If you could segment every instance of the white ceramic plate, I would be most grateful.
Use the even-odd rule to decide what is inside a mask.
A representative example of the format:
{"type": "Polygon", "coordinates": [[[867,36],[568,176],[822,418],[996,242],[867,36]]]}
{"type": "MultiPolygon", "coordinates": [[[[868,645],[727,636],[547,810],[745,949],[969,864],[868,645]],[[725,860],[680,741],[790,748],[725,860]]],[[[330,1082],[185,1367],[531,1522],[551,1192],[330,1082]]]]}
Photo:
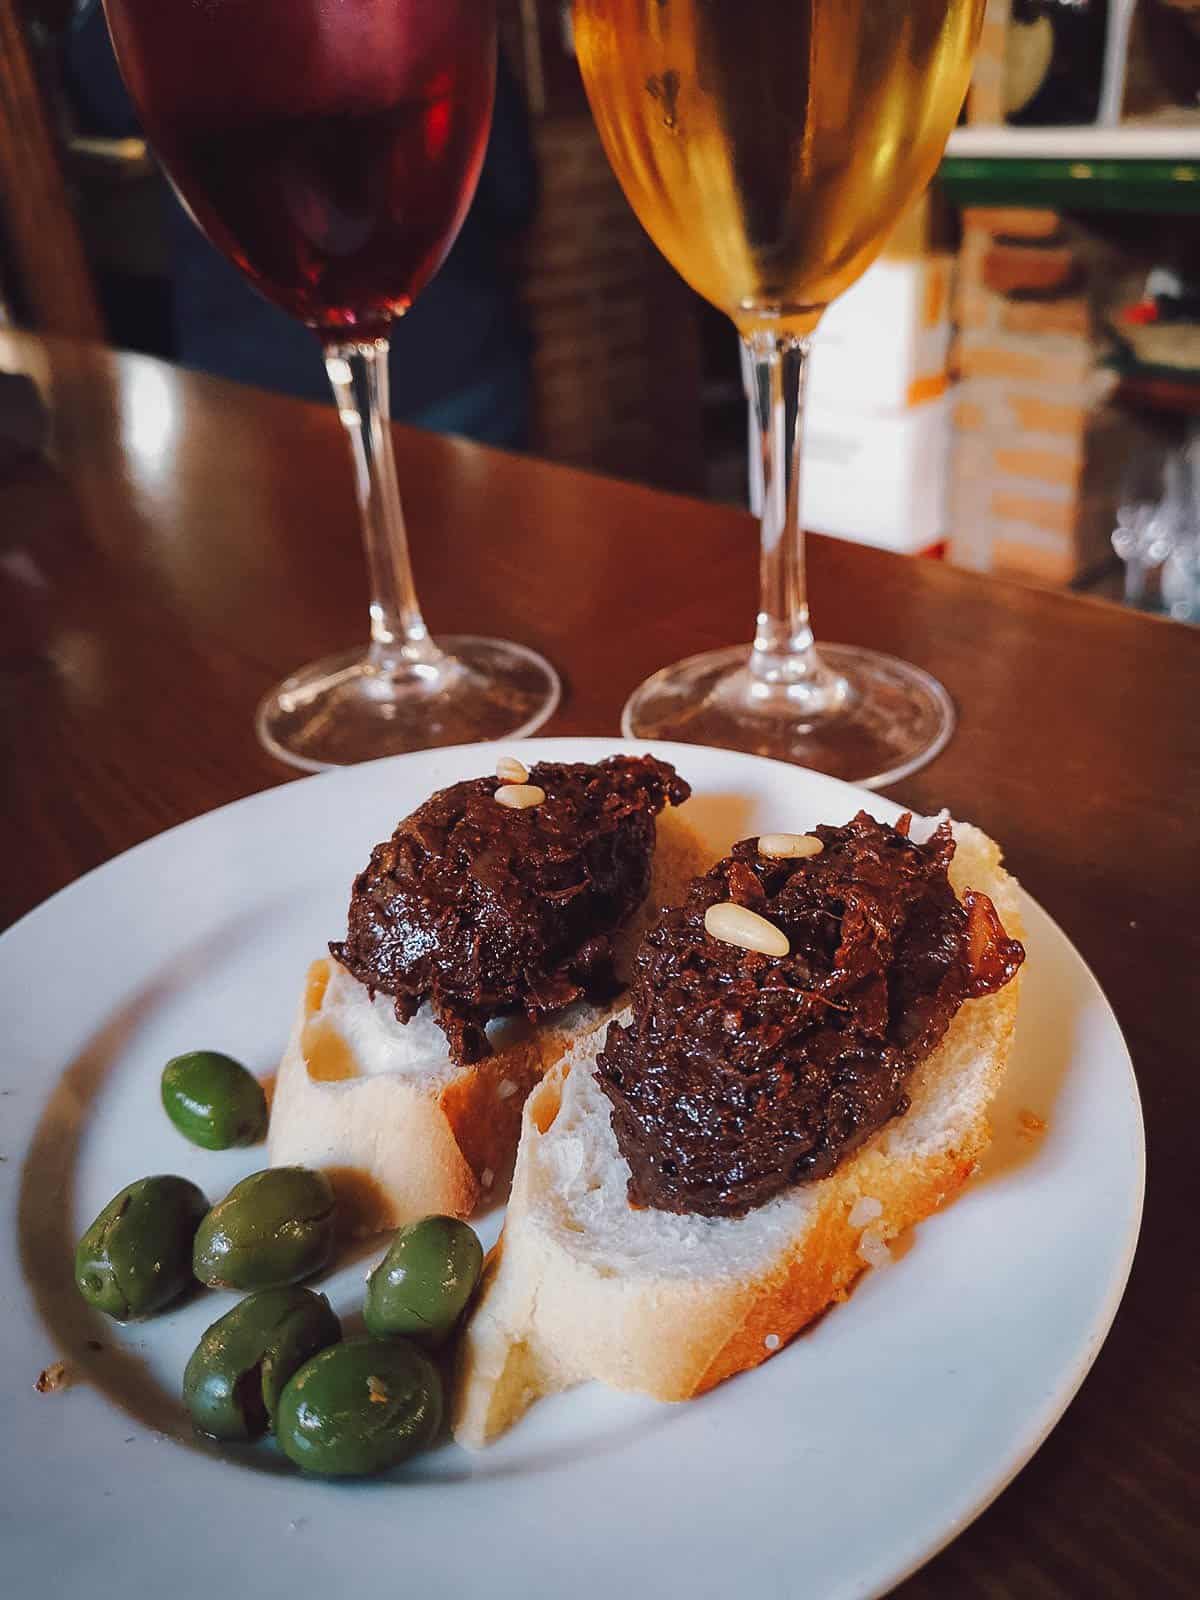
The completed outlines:
{"type": "MultiPolygon", "coordinates": [[[[850,1298],[764,1368],[675,1408],[589,1386],[540,1404],[505,1438],[479,1456],[448,1445],[385,1480],[337,1484],[301,1479],[268,1445],[225,1454],[193,1438],[176,1395],[192,1343],[234,1297],[206,1293],[154,1322],[122,1328],[85,1310],[71,1288],[72,1241],[115,1190],[146,1172],[190,1175],[213,1197],[261,1162],[261,1152],[205,1153],[184,1142],[159,1109],[161,1064],[187,1048],[223,1048],[268,1073],[280,1051],[309,959],[343,928],[350,880],[378,839],[437,786],[491,770],[496,751],[476,747],[397,759],[291,784],[220,810],[148,842],[69,887],[0,939],[0,1191],[0,1503],[5,1593],[15,1596],[292,1600],[297,1596],[528,1596],[855,1597],[881,1593],[957,1534],[1030,1457],[1079,1387],[1108,1329],[1129,1271],[1142,1203],[1144,1149],[1139,1104],[1126,1047],[1102,992],[1064,936],[1030,900],[1025,903],[1029,956],[1018,1036],[984,1172],[944,1214],[921,1227],[893,1266],[866,1275],[850,1298]],[[61,1354],[80,1380],[63,1393],[35,1394],[37,1372],[61,1354]],[[1018,1137],[1022,1109],[1047,1120],[1044,1137],[1018,1137]]],[[[844,820],[861,805],[893,820],[892,803],[802,770],[716,750],[656,745],[694,784],[693,813],[719,853],[737,836],[844,820]]],[[[521,754],[590,760],[631,745],[605,740],[531,740],[521,754]]],[[[360,1306],[362,1260],[325,1285],[339,1312],[360,1306]]],[[[495,1214],[480,1226],[489,1243],[500,1222],[495,1214]]]]}

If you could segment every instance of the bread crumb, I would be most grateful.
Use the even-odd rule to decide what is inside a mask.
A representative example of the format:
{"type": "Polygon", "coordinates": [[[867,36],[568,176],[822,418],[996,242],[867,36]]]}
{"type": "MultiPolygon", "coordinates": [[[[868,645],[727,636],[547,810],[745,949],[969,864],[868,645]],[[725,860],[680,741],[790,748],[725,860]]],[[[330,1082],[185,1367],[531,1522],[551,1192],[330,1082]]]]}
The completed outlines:
{"type": "Polygon", "coordinates": [[[40,1393],[48,1393],[59,1392],[71,1386],[72,1374],[65,1361],[60,1360],[51,1364],[40,1373],[34,1385],[35,1390],[40,1393]]]}
{"type": "Polygon", "coordinates": [[[1022,1109],[1017,1116],[1018,1127],[1017,1132],[1017,1137],[1030,1141],[1045,1133],[1047,1125],[1045,1120],[1028,1109],[1022,1109]]]}
{"type": "Polygon", "coordinates": [[[777,1350],[780,1346],[781,1342],[780,1336],[775,1333],[768,1333],[764,1339],[764,1345],[768,1350],[773,1351],[777,1350]]]}
{"type": "Polygon", "coordinates": [[[368,1376],[367,1381],[368,1392],[371,1403],[386,1404],[390,1397],[385,1384],[377,1376],[368,1376]]]}
{"type": "Polygon", "coordinates": [[[518,1085],[512,1080],[508,1078],[503,1078],[497,1086],[497,1099],[504,1100],[517,1093],[518,1085]]]}
{"type": "Polygon", "coordinates": [[[888,1246],[883,1236],[878,1230],[869,1228],[861,1234],[858,1244],[858,1255],[865,1263],[876,1268],[890,1265],[892,1258],[888,1246]]]}
{"type": "Polygon", "coordinates": [[[857,1201],[851,1211],[848,1218],[849,1225],[854,1228],[863,1228],[869,1223],[874,1221],[881,1216],[883,1209],[882,1203],[876,1198],[868,1196],[861,1196],[857,1201]]]}
{"type": "Polygon", "coordinates": [[[494,1179],[494,1171],[489,1167],[484,1169],[481,1175],[481,1186],[486,1189],[492,1186],[494,1179]]]}

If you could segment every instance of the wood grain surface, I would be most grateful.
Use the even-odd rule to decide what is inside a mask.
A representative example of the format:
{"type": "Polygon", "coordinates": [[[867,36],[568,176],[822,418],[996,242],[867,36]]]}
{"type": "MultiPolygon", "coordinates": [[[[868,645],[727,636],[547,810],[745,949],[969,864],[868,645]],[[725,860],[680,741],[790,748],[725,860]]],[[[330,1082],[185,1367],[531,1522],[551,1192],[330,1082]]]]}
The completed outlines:
{"type": "MultiPolygon", "coordinates": [[[[1012,869],[1077,944],[1112,1000],[1134,1055],[1148,1126],[1150,1173],[1144,1231],[1127,1296],[1091,1377],[1048,1442],[988,1512],[900,1591],[908,1600],[972,1595],[1017,1600],[1194,1595],[1200,1587],[1200,1281],[1195,1237],[1200,1106],[1200,851],[1200,630],[1129,613],[1108,604],[978,578],[942,566],[816,538],[810,560],[818,633],[894,651],[934,671],[952,692],[962,720],[946,753],[891,793],[925,812],[944,805],[1003,840],[1012,869]]],[[[92,347],[0,333],[0,369],[31,374],[51,412],[52,459],[0,453],[0,699],[5,846],[0,920],[11,920],[87,869],[168,826],[293,775],[258,749],[251,722],[258,697],[288,669],[363,636],[365,591],[345,448],[334,413],[92,347]]],[[[755,528],[744,514],[400,429],[398,459],[421,593],[432,628],[498,632],[542,650],[565,674],[565,702],[546,733],[616,734],[623,698],[651,670],[689,652],[748,637],[755,596],[755,528]]]]}

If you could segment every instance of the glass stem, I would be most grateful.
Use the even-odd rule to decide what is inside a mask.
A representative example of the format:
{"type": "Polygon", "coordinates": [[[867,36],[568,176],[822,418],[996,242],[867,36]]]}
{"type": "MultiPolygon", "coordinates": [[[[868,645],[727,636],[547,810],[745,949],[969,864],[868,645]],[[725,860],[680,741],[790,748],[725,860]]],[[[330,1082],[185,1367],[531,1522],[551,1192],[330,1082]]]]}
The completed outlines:
{"type": "Polygon", "coordinates": [[[823,664],[817,652],[810,623],[805,581],[804,543],[800,505],[800,460],[803,406],[810,338],[760,329],[743,336],[751,371],[751,395],[762,481],[760,604],[749,665],[752,696],[759,701],[783,696],[813,716],[844,705],[849,687],[823,664]]]}
{"type": "Polygon", "coordinates": [[[417,600],[396,474],[390,425],[387,339],[382,339],[325,346],[325,362],[340,416],[350,441],[370,584],[370,644],[368,654],[372,665],[389,677],[414,673],[424,676],[446,659],[430,637],[417,600]]]}

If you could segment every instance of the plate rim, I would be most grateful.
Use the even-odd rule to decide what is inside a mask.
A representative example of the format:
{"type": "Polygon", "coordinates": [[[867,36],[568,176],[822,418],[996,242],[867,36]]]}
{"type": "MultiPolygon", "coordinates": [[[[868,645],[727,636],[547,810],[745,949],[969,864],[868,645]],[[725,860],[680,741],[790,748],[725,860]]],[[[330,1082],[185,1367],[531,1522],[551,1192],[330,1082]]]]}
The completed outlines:
{"type": "Polygon", "coordinates": [[[1033,1413],[1027,1432],[1012,1450],[1012,1464],[947,1532],[931,1541],[910,1564],[862,1599],[881,1600],[895,1587],[919,1571],[958,1538],[1006,1491],[1038,1452],[1079,1395],[1108,1338],[1127,1289],[1137,1251],[1144,1217],[1147,1163],[1144,1109],[1132,1056],[1117,1014],[1089,963],[1058,923],[1023,886],[1018,885],[1022,900],[1032,904],[1059,937],[1063,939],[1101,997],[1122,1046],[1130,1093],[1136,1154],[1135,1198],[1121,1245],[1121,1265],[1111,1279],[1108,1296],[1093,1325],[1090,1342],[1080,1350],[1068,1373],[1044,1403],[1041,1411],[1033,1413]]]}

